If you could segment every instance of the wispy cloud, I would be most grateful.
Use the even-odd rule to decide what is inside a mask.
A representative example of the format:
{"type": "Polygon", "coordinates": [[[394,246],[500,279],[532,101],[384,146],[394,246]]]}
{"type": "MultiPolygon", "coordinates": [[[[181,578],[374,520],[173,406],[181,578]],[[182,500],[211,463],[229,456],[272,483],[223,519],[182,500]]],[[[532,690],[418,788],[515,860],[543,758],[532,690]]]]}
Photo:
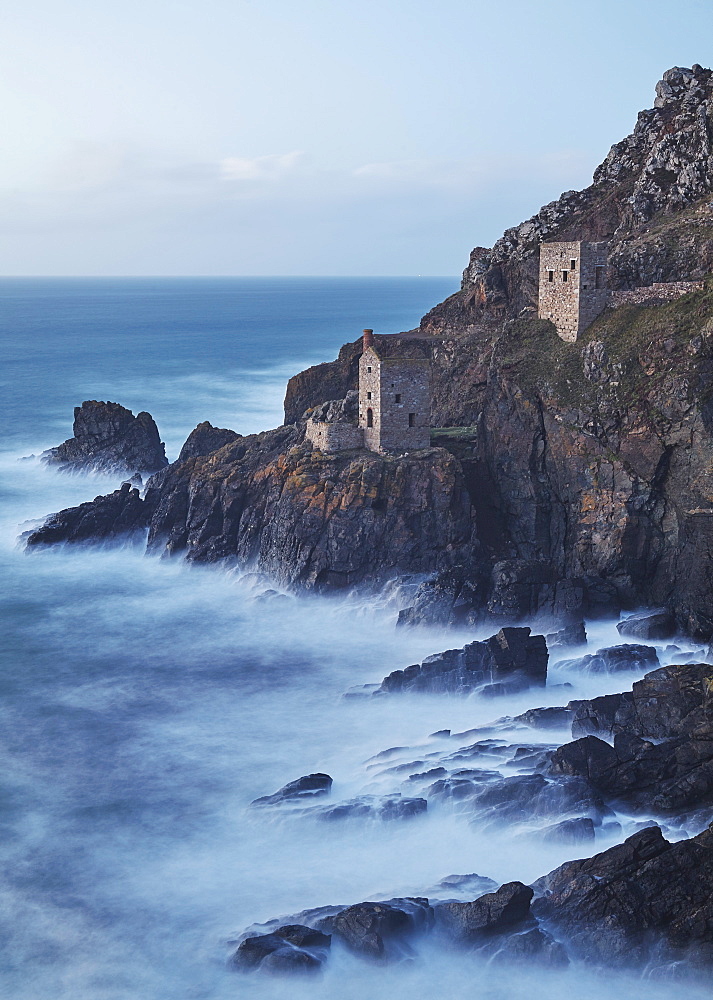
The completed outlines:
{"type": "Polygon", "coordinates": [[[232,157],[224,158],[220,163],[220,178],[225,181],[275,181],[292,174],[301,166],[304,159],[304,153],[300,151],[293,151],[285,154],[270,154],[251,158],[243,157],[232,157]]]}

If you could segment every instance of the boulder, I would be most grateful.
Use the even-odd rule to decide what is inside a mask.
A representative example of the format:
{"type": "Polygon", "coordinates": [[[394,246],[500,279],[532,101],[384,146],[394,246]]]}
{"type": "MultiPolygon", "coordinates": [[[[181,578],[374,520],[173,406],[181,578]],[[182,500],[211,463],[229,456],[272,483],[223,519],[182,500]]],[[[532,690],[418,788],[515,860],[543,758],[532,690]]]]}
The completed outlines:
{"type": "Polygon", "coordinates": [[[428,929],[433,924],[433,910],[425,897],[407,897],[378,902],[367,901],[346,908],[334,915],[323,918],[320,922],[320,928],[339,937],[351,950],[376,960],[387,960],[412,954],[407,939],[417,932],[428,929]]]}
{"type": "Polygon", "coordinates": [[[574,717],[574,710],[568,707],[541,707],[539,708],[531,709],[515,717],[512,721],[522,723],[533,728],[558,728],[570,725],[574,717]]]}
{"type": "Polygon", "coordinates": [[[279,805],[285,802],[292,802],[300,800],[309,799],[328,794],[331,790],[333,779],[327,773],[313,773],[299,778],[287,784],[271,795],[259,797],[250,804],[259,806],[274,805],[279,805]]]}
{"type": "Polygon", "coordinates": [[[617,624],[617,629],[621,635],[634,638],[648,640],[662,640],[670,638],[676,634],[676,624],[674,615],[666,609],[652,613],[632,615],[617,624]]]}
{"type": "Polygon", "coordinates": [[[660,665],[656,649],[651,646],[635,644],[623,644],[615,646],[602,648],[594,653],[577,658],[558,661],[557,665],[560,669],[594,673],[649,669],[660,665]]]}
{"type": "Polygon", "coordinates": [[[448,650],[428,657],[422,662],[391,673],[383,681],[377,693],[418,692],[467,694],[479,688],[490,694],[506,693],[529,686],[544,686],[546,681],[548,654],[544,636],[532,634],[528,627],[505,627],[485,641],[475,641],[460,649],[448,650]]]}
{"type": "Polygon", "coordinates": [[[557,649],[586,644],[587,640],[587,635],[584,621],[579,621],[572,623],[553,633],[546,635],[546,642],[549,650],[557,649]]]}
{"type": "Polygon", "coordinates": [[[160,440],[156,424],[148,412],[143,411],[134,416],[132,411],[117,403],[89,400],[74,409],[73,437],[56,447],[46,451],[40,456],[43,461],[66,471],[113,473],[155,472],[168,465],[163,444],[160,440]]]}
{"type": "Polygon", "coordinates": [[[514,881],[501,886],[497,891],[486,894],[471,902],[448,902],[435,905],[435,910],[437,925],[457,940],[464,941],[477,940],[484,936],[503,932],[526,921],[530,915],[530,904],[534,894],[531,888],[518,881],[514,881]]]}
{"type": "Polygon", "coordinates": [[[231,958],[231,965],[244,971],[250,971],[258,968],[262,971],[283,972],[313,972],[321,968],[331,944],[331,936],[319,930],[302,925],[291,924],[278,927],[269,934],[246,937],[231,958]]]}

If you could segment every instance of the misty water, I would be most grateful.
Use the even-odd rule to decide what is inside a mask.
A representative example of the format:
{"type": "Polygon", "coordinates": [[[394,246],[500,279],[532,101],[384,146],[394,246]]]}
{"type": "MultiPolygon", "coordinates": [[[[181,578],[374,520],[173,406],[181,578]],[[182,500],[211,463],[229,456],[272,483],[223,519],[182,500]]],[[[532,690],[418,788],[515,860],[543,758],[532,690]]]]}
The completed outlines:
{"type": "MultiPolygon", "coordinates": [[[[3,651],[0,706],[0,840],[2,997],[86,1000],[262,997],[478,997],[507,1000],[535,993],[557,998],[674,997],[681,987],[658,979],[572,967],[563,971],[497,965],[423,941],[413,962],[377,968],[335,947],[323,976],[306,981],[236,973],[227,966],[232,943],[246,926],[314,906],[424,893],[446,876],[476,872],[500,882],[535,879],[569,858],[585,856],[623,839],[642,819],[621,815],[584,848],[548,843],[537,833],[543,819],[517,825],[480,824],[445,804],[407,821],[350,820],[329,824],[289,811],[250,809],[250,801],[305,773],[324,770],[334,777],[333,800],[404,790],[404,774],[387,769],[402,762],[437,758],[479,738],[428,736],[440,730],[465,731],[533,707],[624,689],[641,673],[588,674],[553,666],[547,689],[498,699],[415,696],[344,700],[344,690],[493,631],[396,630],[393,623],[404,592],[259,600],[270,582],[251,573],[145,557],[139,547],[70,548],[24,553],[17,536],[46,514],[116,488],[118,478],[62,475],[29,458],[70,435],[72,407],[87,398],[111,399],[155,415],[172,460],[192,427],[202,419],[246,433],[279,424],[286,377],[307,365],[330,358],[365,325],[387,333],[415,326],[425,309],[455,289],[452,279],[236,281],[0,281],[4,367],[0,550],[3,651]]],[[[489,734],[504,742],[548,744],[567,740],[567,732],[546,732],[499,724],[489,734]]],[[[613,623],[589,623],[590,651],[619,640],[613,623]]],[[[706,987],[686,983],[688,997],[706,996],[706,987]]],[[[676,838],[692,833],[673,824],[666,833],[676,838]]]]}

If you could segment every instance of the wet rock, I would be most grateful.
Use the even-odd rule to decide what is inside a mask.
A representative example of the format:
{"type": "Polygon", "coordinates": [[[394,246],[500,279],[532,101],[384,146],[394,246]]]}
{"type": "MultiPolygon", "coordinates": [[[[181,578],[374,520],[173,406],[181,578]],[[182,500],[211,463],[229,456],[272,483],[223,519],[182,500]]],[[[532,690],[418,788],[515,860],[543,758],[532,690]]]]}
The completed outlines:
{"type": "Polygon", "coordinates": [[[540,927],[533,927],[526,930],[511,934],[500,940],[491,960],[496,963],[504,962],[513,963],[520,963],[524,960],[553,968],[563,968],[569,965],[569,960],[565,947],[548,933],[540,927]]]}
{"type": "Polygon", "coordinates": [[[301,925],[282,925],[270,934],[248,937],[243,940],[230,960],[234,967],[247,971],[259,968],[263,971],[284,972],[316,972],[322,965],[331,944],[331,936],[316,929],[301,925]]]}
{"type": "Polygon", "coordinates": [[[625,803],[631,807],[668,813],[713,805],[713,735],[675,737],[658,744],[627,733],[617,733],[612,747],[595,736],[587,736],[565,745],[554,752],[551,758],[551,773],[583,777],[600,793],[610,799],[625,803]]]}
{"type": "Polygon", "coordinates": [[[144,411],[134,416],[132,411],[117,403],[89,400],[74,409],[73,437],[62,444],[43,453],[40,459],[65,471],[113,473],[154,472],[168,466],[163,444],[160,440],[156,425],[150,414],[144,411]]]}
{"type": "Polygon", "coordinates": [[[632,686],[633,691],[570,703],[575,712],[572,728],[572,735],[600,734],[608,738],[618,733],[623,733],[659,739],[700,731],[704,733],[713,727],[713,666],[701,663],[693,664],[673,664],[654,670],[632,686]]]}
{"type": "Polygon", "coordinates": [[[299,778],[287,784],[271,795],[259,797],[250,804],[259,806],[272,805],[278,805],[282,803],[314,798],[320,796],[327,795],[331,790],[333,779],[326,773],[313,773],[299,778]]]}
{"type": "Polygon", "coordinates": [[[621,635],[634,638],[648,640],[662,640],[670,638],[675,635],[676,629],[675,617],[667,609],[650,614],[641,614],[629,616],[624,621],[617,623],[617,629],[621,635]]]}
{"type": "Polygon", "coordinates": [[[547,841],[555,843],[582,843],[595,840],[595,828],[593,820],[589,817],[578,817],[574,819],[568,819],[544,828],[538,834],[547,841]]]}
{"type": "Polygon", "coordinates": [[[603,648],[593,653],[578,658],[558,661],[558,667],[567,670],[573,670],[592,673],[611,672],[630,670],[639,670],[656,667],[660,664],[655,647],[636,644],[623,644],[615,646],[603,648]]]}
{"type": "Polygon", "coordinates": [[[587,644],[587,636],[584,621],[578,621],[565,626],[556,632],[546,635],[546,642],[550,652],[555,649],[587,644]]]}
{"type": "Polygon", "coordinates": [[[532,889],[520,882],[514,881],[501,886],[497,891],[486,894],[471,902],[450,902],[438,904],[434,907],[437,925],[451,936],[461,941],[474,941],[483,936],[502,932],[520,924],[530,916],[530,904],[534,894],[532,889]]]}
{"type": "MultiPolygon", "coordinates": [[[[449,896],[454,893],[461,895],[466,894],[472,897],[496,890],[498,886],[495,881],[487,877],[473,873],[462,875],[452,875],[443,879],[425,893],[428,897],[449,896]]],[[[443,898],[441,902],[451,901],[443,898]]]]}
{"type": "Polygon", "coordinates": [[[423,662],[389,674],[382,683],[380,692],[389,694],[400,692],[457,693],[465,694],[487,685],[502,684],[501,692],[533,685],[544,685],[546,680],[548,653],[543,635],[532,635],[528,627],[516,628],[504,628],[487,640],[470,643],[462,649],[447,650],[426,658],[423,662]]]}
{"type": "Polygon", "coordinates": [[[574,710],[567,707],[544,707],[529,710],[513,718],[513,722],[519,722],[534,728],[558,728],[570,725],[574,717],[574,710]]]}
{"type": "Polygon", "coordinates": [[[320,928],[338,936],[350,949],[373,959],[384,960],[397,958],[413,954],[407,940],[417,932],[428,929],[433,924],[433,911],[426,897],[406,897],[380,902],[367,901],[345,908],[335,915],[320,920],[320,928]]]}
{"type": "Polygon", "coordinates": [[[324,821],[337,821],[351,819],[376,819],[386,821],[410,819],[427,812],[427,800],[419,797],[403,797],[397,794],[389,796],[372,796],[366,795],[328,807],[321,807],[310,810],[311,814],[324,821]]]}
{"type": "Polygon", "coordinates": [[[191,458],[208,455],[220,449],[225,445],[238,439],[242,436],[236,432],[226,428],[215,428],[209,421],[204,421],[196,426],[191,432],[181,448],[178,458],[178,462],[183,462],[191,458]]]}
{"type": "Polygon", "coordinates": [[[141,498],[137,489],[127,482],[111,494],[97,497],[94,500],[52,515],[38,528],[25,536],[26,545],[30,547],[68,542],[72,543],[114,540],[131,536],[144,539],[150,516],[150,507],[141,498]]]}
{"type": "Polygon", "coordinates": [[[621,844],[589,859],[568,862],[534,884],[539,897],[533,905],[533,912],[565,936],[569,947],[581,958],[603,963],[608,966],[637,964],[653,957],[710,965],[713,960],[713,832],[709,829],[691,839],[672,844],[665,840],[659,828],[653,827],[638,832],[621,844]]]}

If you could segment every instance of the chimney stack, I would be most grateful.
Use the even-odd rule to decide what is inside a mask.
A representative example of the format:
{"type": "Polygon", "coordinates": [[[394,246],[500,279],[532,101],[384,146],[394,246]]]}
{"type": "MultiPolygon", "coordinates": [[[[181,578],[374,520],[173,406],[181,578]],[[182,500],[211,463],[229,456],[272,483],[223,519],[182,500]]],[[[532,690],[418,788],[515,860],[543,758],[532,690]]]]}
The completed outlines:
{"type": "Polygon", "coordinates": [[[363,348],[364,352],[368,347],[373,347],[374,343],[374,337],[372,329],[363,329],[363,348]]]}

